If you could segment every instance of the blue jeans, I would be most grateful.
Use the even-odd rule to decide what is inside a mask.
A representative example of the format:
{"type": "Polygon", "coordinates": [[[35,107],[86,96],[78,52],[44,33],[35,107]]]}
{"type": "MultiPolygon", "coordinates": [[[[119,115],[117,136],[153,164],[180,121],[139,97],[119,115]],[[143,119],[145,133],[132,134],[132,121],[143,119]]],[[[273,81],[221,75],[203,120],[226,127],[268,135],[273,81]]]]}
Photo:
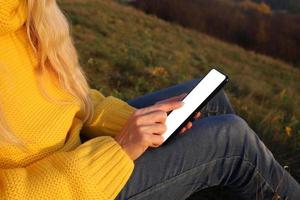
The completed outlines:
{"type": "MultiPolygon", "coordinates": [[[[202,118],[193,122],[193,127],[183,135],[178,135],[158,148],[148,148],[145,153],[135,161],[135,167],[133,173],[129,179],[125,186],[119,194],[117,200],[129,199],[134,200],[183,200],[187,198],[192,194],[203,189],[214,186],[222,186],[228,189],[232,195],[232,199],[271,199],[275,196],[279,196],[283,199],[295,200],[300,199],[300,186],[296,181],[274,158],[272,154],[254,132],[243,119],[234,114],[234,110],[230,104],[227,97],[222,90],[202,110],[202,118]]],[[[200,79],[195,79],[142,96],[128,101],[129,104],[135,107],[140,108],[149,106],[160,100],[175,96],[191,90],[200,79]]]]}

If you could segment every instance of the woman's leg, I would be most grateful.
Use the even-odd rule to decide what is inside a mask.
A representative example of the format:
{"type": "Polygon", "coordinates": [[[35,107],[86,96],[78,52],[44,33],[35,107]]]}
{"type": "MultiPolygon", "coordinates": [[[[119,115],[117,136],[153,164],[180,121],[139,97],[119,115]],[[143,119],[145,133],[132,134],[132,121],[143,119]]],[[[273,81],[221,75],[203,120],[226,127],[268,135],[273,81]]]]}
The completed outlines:
{"type": "Polygon", "coordinates": [[[168,144],[155,149],[153,148],[148,149],[140,158],[135,161],[135,168],[133,173],[129,180],[119,195],[117,199],[166,200],[170,199],[175,200],[185,199],[193,193],[205,188],[220,185],[227,187],[236,195],[236,199],[271,199],[278,193],[283,199],[296,200],[300,197],[300,188],[298,184],[280,165],[274,158],[271,153],[242,119],[235,115],[231,114],[226,114],[206,118],[195,121],[193,128],[183,135],[175,138],[168,144]]]}
{"type": "MultiPolygon", "coordinates": [[[[287,196],[291,199],[298,199],[300,194],[298,183],[285,171],[273,157],[271,153],[241,118],[231,114],[212,116],[194,122],[194,126],[184,135],[176,137],[167,144],[155,149],[153,148],[148,149],[140,158],[135,161],[135,168],[133,173],[129,180],[117,198],[118,199],[185,199],[191,194],[199,190],[209,187],[219,185],[226,186],[237,194],[246,199],[269,199],[278,192],[283,197],[287,196]]],[[[155,100],[142,98],[144,102],[133,100],[130,102],[137,105],[149,106],[159,100],[170,97],[187,91],[179,87],[180,91],[177,93],[172,91],[169,97],[166,89],[161,99],[157,96],[155,100]]],[[[224,113],[224,110],[220,109],[220,113],[224,113]]],[[[191,87],[184,86],[189,89],[191,87]]]]}

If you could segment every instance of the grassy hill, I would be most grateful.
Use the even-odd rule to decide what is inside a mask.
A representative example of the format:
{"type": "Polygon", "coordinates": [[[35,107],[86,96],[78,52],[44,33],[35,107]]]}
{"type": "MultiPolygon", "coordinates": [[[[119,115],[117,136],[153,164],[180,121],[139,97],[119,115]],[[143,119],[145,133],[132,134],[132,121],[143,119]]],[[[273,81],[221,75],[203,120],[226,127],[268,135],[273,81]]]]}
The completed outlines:
{"type": "Polygon", "coordinates": [[[250,125],[254,129],[273,152],[276,158],[284,165],[289,165],[292,174],[300,181],[300,94],[300,70],[285,63],[223,42],[209,36],[162,21],[155,17],[147,15],[128,6],[118,4],[108,0],[60,0],[60,4],[73,25],[72,29],[82,65],[86,71],[92,87],[98,89],[106,95],[113,95],[126,100],[165,87],[204,75],[212,67],[216,67],[227,73],[231,80],[226,89],[231,100],[239,115],[246,119],[250,125]]]}

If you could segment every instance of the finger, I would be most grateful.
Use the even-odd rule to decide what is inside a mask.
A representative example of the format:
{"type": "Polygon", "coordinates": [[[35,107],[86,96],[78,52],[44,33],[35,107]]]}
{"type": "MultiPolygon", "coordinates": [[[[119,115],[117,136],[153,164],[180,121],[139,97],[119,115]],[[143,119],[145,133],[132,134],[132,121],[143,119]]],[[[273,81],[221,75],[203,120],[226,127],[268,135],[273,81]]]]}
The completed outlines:
{"type": "Polygon", "coordinates": [[[166,99],[156,102],[156,104],[167,103],[165,102],[174,101],[180,101],[181,99],[181,97],[176,96],[171,98],[166,99]]]}
{"type": "Polygon", "coordinates": [[[148,125],[156,123],[165,123],[167,117],[167,113],[164,111],[159,110],[155,110],[155,111],[150,112],[142,115],[137,118],[137,125],[148,125]]]}
{"type": "Polygon", "coordinates": [[[154,104],[159,104],[172,101],[179,101],[183,99],[187,94],[188,93],[183,93],[183,94],[176,96],[163,100],[157,102],[154,104]]]}
{"type": "Polygon", "coordinates": [[[175,109],[179,108],[185,104],[181,101],[170,101],[172,102],[167,102],[160,104],[156,104],[152,106],[151,106],[141,109],[142,111],[140,112],[144,113],[148,113],[156,110],[161,110],[166,112],[171,111],[175,109]]]}
{"type": "Polygon", "coordinates": [[[185,127],[183,128],[182,128],[180,132],[179,133],[179,134],[183,134],[187,129],[185,127]]]}
{"type": "Polygon", "coordinates": [[[198,112],[194,115],[194,119],[196,119],[200,118],[201,114],[202,113],[198,112]]]}
{"type": "Polygon", "coordinates": [[[164,140],[163,136],[159,135],[153,135],[152,134],[151,139],[152,144],[149,146],[154,147],[155,147],[155,148],[160,146],[163,142],[164,140]]]}
{"type": "Polygon", "coordinates": [[[140,131],[146,134],[161,135],[166,131],[166,126],[165,124],[158,123],[154,124],[141,126],[139,127],[139,131],[140,131]]]}
{"type": "Polygon", "coordinates": [[[192,126],[192,122],[188,122],[186,126],[184,126],[188,129],[190,129],[192,126]]]}
{"type": "Polygon", "coordinates": [[[185,97],[186,97],[188,93],[183,93],[177,96],[176,97],[180,100],[181,100],[185,97]]]}

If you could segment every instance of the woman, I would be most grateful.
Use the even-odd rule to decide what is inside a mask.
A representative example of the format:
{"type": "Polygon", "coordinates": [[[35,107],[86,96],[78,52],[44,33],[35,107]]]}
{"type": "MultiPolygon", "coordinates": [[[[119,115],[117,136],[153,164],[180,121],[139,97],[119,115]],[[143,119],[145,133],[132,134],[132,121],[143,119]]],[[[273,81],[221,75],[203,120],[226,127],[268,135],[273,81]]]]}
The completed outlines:
{"type": "Polygon", "coordinates": [[[220,93],[202,112],[207,117],[194,122],[193,129],[190,121],[180,134],[166,145],[162,145],[162,134],[165,129],[166,112],[180,107],[182,98],[198,80],[194,80],[135,99],[127,103],[112,96],[104,97],[99,91],[89,88],[85,75],[79,65],[77,55],[70,36],[67,22],[54,0],[6,0],[0,2],[0,121],[0,199],[147,199],[184,199],[194,192],[215,185],[224,185],[240,198],[251,199],[258,197],[270,199],[279,195],[283,198],[296,199],[300,197],[299,184],[279,165],[270,152],[243,120],[235,115],[224,94],[220,93]],[[90,139],[82,144],[80,138],[80,133],[90,139]],[[214,112],[216,116],[209,116],[214,112]]]}

